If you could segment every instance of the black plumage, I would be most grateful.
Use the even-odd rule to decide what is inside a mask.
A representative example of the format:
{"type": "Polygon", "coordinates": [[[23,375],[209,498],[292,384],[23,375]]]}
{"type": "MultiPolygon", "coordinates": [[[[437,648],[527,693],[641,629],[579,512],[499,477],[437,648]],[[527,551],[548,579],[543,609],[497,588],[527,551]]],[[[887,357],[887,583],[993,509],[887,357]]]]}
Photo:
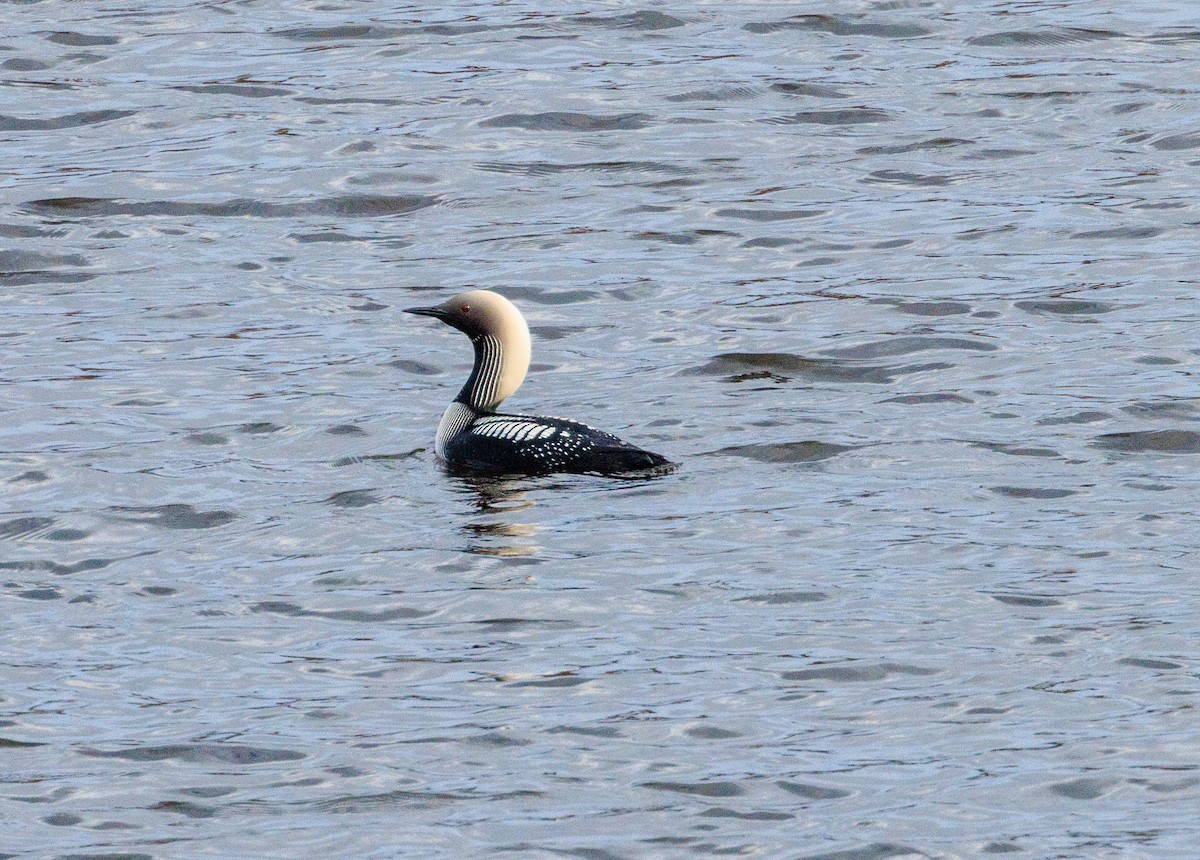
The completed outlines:
{"type": "Polygon", "coordinates": [[[547,417],[494,414],[481,416],[464,430],[447,441],[445,460],[474,472],[540,474],[563,472],[613,474],[664,468],[670,463],[661,455],[638,448],[611,434],[571,420],[547,417]],[[496,424],[518,428],[538,428],[534,430],[515,429],[512,436],[485,432],[496,424]],[[524,438],[515,438],[525,432],[524,438]]]}

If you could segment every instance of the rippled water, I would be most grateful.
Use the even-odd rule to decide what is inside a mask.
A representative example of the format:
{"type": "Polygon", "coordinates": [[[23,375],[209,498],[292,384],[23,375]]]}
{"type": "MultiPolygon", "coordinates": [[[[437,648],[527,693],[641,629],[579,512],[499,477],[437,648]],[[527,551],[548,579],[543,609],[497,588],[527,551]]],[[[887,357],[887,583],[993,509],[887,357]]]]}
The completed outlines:
{"type": "Polygon", "coordinates": [[[1200,36],[1193,3],[1041,2],[634,5],[444,4],[422,9],[375,2],[45,3],[0,4],[0,274],[4,287],[0,657],[0,855],[23,857],[824,857],[1195,857],[1200,776],[1197,584],[1200,394],[1196,388],[1200,36]],[[470,366],[465,339],[398,310],[467,285],[502,290],[525,310],[535,333],[535,367],[511,407],[583,419],[681,461],[678,473],[648,482],[566,477],[480,482],[445,475],[431,454],[435,422],[470,366]]]}

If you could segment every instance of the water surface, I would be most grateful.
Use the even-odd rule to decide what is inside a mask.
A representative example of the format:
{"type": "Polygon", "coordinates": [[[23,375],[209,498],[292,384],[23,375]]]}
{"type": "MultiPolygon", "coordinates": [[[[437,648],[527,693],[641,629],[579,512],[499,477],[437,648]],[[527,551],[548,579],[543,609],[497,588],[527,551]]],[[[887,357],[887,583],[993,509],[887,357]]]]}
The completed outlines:
{"type": "Polygon", "coordinates": [[[1200,391],[1196,390],[1200,35],[1191,3],[1045,2],[628,5],[293,3],[57,4],[1,4],[0,189],[2,578],[0,855],[25,858],[428,857],[1193,857],[1199,836],[1197,552],[1200,391]],[[431,453],[435,424],[469,368],[462,337],[398,311],[466,287],[497,288],[523,307],[535,335],[534,367],[512,408],[582,419],[679,460],[677,473],[651,482],[566,476],[484,482],[444,474],[431,453]]]}

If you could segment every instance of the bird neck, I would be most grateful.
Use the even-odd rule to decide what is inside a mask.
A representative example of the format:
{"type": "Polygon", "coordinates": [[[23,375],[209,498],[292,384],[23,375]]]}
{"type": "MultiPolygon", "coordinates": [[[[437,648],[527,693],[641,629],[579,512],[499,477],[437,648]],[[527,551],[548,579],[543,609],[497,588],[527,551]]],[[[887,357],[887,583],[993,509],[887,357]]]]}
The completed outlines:
{"type": "Polygon", "coordinates": [[[472,338],[475,355],[472,372],[456,399],[477,412],[493,412],[507,398],[519,388],[528,370],[531,344],[528,330],[522,319],[519,325],[510,326],[503,332],[480,335],[472,338]]]}

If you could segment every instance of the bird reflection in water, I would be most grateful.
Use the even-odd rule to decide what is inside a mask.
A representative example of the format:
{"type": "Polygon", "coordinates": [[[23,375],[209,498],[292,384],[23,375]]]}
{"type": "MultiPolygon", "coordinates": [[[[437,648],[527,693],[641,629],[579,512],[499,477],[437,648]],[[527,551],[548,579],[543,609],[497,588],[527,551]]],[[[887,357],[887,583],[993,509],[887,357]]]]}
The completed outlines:
{"type": "Polygon", "coordinates": [[[535,502],[528,498],[529,479],[471,475],[463,474],[455,477],[455,482],[465,495],[470,496],[478,516],[461,527],[471,537],[465,551],[476,554],[507,558],[522,558],[536,555],[544,548],[531,540],[544,527],[538,524],[513,521],[516,515],[535,506],[535,502]]]}

